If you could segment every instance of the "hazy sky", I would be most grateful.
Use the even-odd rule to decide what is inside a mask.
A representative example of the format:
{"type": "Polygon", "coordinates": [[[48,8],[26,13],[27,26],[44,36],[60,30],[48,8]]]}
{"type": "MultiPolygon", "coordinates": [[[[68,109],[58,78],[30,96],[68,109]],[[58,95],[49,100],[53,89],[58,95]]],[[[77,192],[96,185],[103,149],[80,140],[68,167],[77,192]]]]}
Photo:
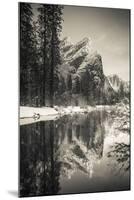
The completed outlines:
{"type": "Polygon", "coordinates": [[[69,36],[74,43],[81,40],[85,37],[91,37],[93,41],[93,45],[96,50],[101,54],[103,62],[103,66],[104,72],[107,75],[115,73],[125,80],[129,80],[129,10],[119,9],[94,8],[90,7],[67,6],[64,6],[64,12],[63,16],[64,20],[63,25],[63,30],[62,37],[69,36]]]}

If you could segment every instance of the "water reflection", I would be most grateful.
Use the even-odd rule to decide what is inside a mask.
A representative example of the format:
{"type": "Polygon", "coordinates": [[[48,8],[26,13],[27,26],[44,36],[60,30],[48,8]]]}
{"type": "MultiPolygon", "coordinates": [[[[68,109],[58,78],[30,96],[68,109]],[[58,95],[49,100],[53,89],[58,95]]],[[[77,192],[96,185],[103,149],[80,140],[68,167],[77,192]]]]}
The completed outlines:
{"type": "MultiPolygon", "coordinates": [[[[109,159],[114,160],[116,156],[112,156],[117,152],[110,149],[109,154],[106,146],[107,146],[105,138],[106,138],[108,130],[106,127],[109,121],[111,127],[111,123],[105,111],[95,111],[87,114],[76,114],[72,116],[65,116],[55,121],[47,121],[21,126],[20,131],[20,196],[25,196],[46,195],[66,193],[73,193],[116,190],[125,189],[129,189],[129,175],[122,180],[123,186],[120,182],[118,177],[119,184],[114,185],[112,176],[109,165],[109,159]],[[107,181],[109,181],[111,177],[111,182],[108,187],[107,181]],[[80,187],[78,180],[82,183],[83,180],[84,182],[80,187]],[[105,175],[107,176],[109,180],[106,179],[105,175]],[[73,187],[69,187],[72,185],[73,183],[73,187]]],[[[121,159],[121,163],[128,162],[126,159],[121,159]]],[[[125,169],[129,171],[129,168],[125,169]]]]}
{"type": "Polygon", "coordinates": [[[125,171],[125,172],[128,171],[130,168],[130,159],[129,161],[130,155],[130,146],[129,144],[121,143],[116,143],[114,144],[116,145],[112,146],[112,150],[108,152],[108,157],[111,157],[115,159],[119,166],[118,170],[120,171],[118,172],[125,171]]]}
{"type": "Polygon", "coordinates": [[[59,156],[57,152],[59,147],[57,142],[56,141],[56,137],[54,137],[54,125],[53,121],[50,121],[46,123],[42,122],[39,122],[39,123],[21,127],[21,136],[20,157],[20,195],[27,196],[39,195],[48,194],[56,194],[59,190],[60,188],[59,183],[60,163],[58,158],[59,156]]]}

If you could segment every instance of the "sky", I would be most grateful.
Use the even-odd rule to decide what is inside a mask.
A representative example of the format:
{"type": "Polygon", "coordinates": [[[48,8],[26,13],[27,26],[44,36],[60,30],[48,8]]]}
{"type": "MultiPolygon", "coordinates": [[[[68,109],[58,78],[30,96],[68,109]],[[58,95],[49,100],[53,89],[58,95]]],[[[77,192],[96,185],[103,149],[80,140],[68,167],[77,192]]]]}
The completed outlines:
{"type": "Polygon", "coordinates": [[[105,75],[117,74],[123,79],[127,81],[129,80],[129,64],[130,66],[129,59],[129,10],[119,9],[95,8],[91,7],[69,6],[64,6],[63,17],[64,20],[63,25],[62,37],[69,36],[72,42],[75,43],[81,40],[85,37],[90,37],[92,40],[93,46],[102,57],[103,64],[103,68],[105,75]]]}
{"type": "MultiPolygon", "coordinates": [[[[130,14],[129,10],[125,9],[100,8],[92,7],[70,6],[64,6],[63,15],[63,20],[61,38],[70,37],[71,43],[75,43],[81,40],[85,37],[91,37],[92,41],[93,48],[102,56],[103,68],[105,75],[118,74],[121,79],[128,81],[129,79],[130,59],[129,44],[130,40],[129,33],[130,28],[129,25],[130,24],[129,19],[129,14],[130,14]]],[[[39,4],[32,4],[33,9],[34,13],[34,17],[37,18],[38,13],[36,8],[39,7],[39,4]]]]}

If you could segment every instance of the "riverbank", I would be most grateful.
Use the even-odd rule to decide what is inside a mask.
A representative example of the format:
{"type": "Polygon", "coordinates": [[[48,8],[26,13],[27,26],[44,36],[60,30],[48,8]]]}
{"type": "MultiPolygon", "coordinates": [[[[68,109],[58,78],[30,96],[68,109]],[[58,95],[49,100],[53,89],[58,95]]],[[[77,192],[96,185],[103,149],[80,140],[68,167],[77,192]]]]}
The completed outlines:
{"type": "Polygon", "coordinates": [[[21,106],[20,109],[20,116],[21,120],[23,118],[33,118],[35,115],[40,114],[38,115],[42,116],[57,115],[58,114],[58,110],[57,112],[54,108],[48,107],[36,108],[38,107],[29,107],[21,106]]]}
{"type": "Polygon", "coordinates": [[[54,108],[48,107],[43,107],[39,108],[37,107],[33,107],[21,106],[20,109],[20,125],[24,125],[41,121],[55,120],[60,117],[66,115],[71,115],[77,113],[88,113],[96,110],[100,110],[104,109],[108,110],[111,109],[111,106],[107,105],[100,105],[96,106],[93,107],[91,106],[79,107],[80,106],[72,107],[74,106],[62,107],[54,106],[54,108]]]}
{"type": "Polygon", "coordinates": [[[54,106],[53,108],[49,107],[40,107],[42,108],[34,107],[20,106],[20,116],[21,120],[23,118],[31,118],[35,116],[35,115],[44,116],[48,116],[59,115],[59,114],[61,115],[75,113],[80,113],[85,112],[83,113],[94,111],[92,110],[98,109],[96,110],[100,109],[109,108],[112,106],[104,105],[99,105],[92,107],[93,106],[88,106],[82,107],[76,106],[72,107],[74,106],[62,107],[54,106]]]}

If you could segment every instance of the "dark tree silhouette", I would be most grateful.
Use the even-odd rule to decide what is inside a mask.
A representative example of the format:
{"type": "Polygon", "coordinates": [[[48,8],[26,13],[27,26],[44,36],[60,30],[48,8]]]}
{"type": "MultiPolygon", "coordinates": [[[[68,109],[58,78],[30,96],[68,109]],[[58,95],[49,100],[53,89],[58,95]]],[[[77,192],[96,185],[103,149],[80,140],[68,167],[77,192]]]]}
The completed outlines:
{"type": "Polygon", "coordinates": [[[36,106],[43,106],[48,105],[53,106],[53,102],[56,91],[58,91],[58,84],[59,80],[58,71],[58,64],[60,64],[60,51],[59,46],[60,42],[59,37],[61,30],[62,15],[62,11],[63,7],[55,5],[46,5],[44,4],[39,7],[38,10],[39,13],[37,23],[33,16],[33,12],[31,4],[27,3],[20,3],[20,95],[21,105],[36,106]]]}
{"type": "Polygon", "coordinates": [[[30,84],[31,80],[31,69],[33,62],[34,52],[33,43],[33,34],[32,17],[33,15],[31,5],[26,3],[20,3],[20,98],[21,102],[20,103],[21,105],[26,104],[30,104],[31,96],[30,84]]]}
{"type": "Polygon", "coordinates": [[[68,74],[67,79],[67,88],[70,92],[72,89],[72,81],[71,74],[68,74]]]}
{"type": "Polygon", "coordinates": [[[21,135],[20,140],[21,144],[20,149],[21,156],[20,157],[20,196],[34,196],[48,194],[57,194],[60,189],[59,177],[60,175],[60,167],[61,167],[59,159],[59,148],[58,141],[55,134],[55,125],[53,121],[51,121],[44,123],[45,122],[40,122],[26,126],[22,126],[21,129],[21,135]]]}
{"type": "Polygon", "coordinates": [[[51,54],[50,75],[50,106],[53,107],[53,103],[55,93],[54,89],[54,85],[57,85],[56,81],[57,79],[55,71],[58,69],[56,69],[59,63],[60,64],[61,64],[60,53],[60,47],[59,49],[60,42],[59,37],[62,27],[61,25],[62,21],[62,11],[63,7],[61,6],[55,5],[51,5],[50,7],[50,11],[49,13],[51,17],[50,19],[51,35],[51,41],[50,46],[51,50],[51,54]]]}
{"type": "Polygon", "coordinates": [[[41,105],[44,105],[45,107],[46,101],[46,91],[47,83],[46,79],[47,77],[47,73],[49,69],[49,44],[50,36],[49,32],[48,15],[48,7],[46,5],[42,5],[42,6],[38,8],[39,13],[38,18],[38,22],[39,40],[39,46],[40,44],[39,53],[41,61],[41,62],[40,79],[41,77],[40,83],[41,87],[40,92],[40,97],[41,105]]]}
{"type": "Polygon", "coordinates": [[[42,76],[41,80],[42,88],[41,94],[43,101],[42,100],[42,105],[46,105],[45,101],[46,97],[49,98],[49,102],[50,106],[53,106],[53,99],[55,94],[58,89],[58,72],[57,65],[61,63],[60,60],[60,51],[59,46],[60,42],[59,37],[60,31],[61,33],[62,11],[63,7],[55,5],[43,5],[38,9],[40,13],[38,17],[39,29],[40,50],[40,54],[42,62],[41,64],[42,66],[41,70],[42,76]]]}

